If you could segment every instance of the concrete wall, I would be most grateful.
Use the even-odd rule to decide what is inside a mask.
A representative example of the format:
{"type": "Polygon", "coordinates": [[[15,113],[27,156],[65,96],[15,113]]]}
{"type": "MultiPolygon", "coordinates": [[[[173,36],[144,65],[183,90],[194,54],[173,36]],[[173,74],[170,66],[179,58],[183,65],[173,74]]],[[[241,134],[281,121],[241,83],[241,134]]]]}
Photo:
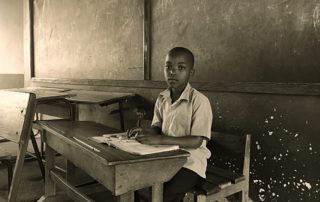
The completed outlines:
{"type": "Polygon", "coordinates": [[[23,6],[22,1],[18,0],[0,0],[0,64],[0,88],[4,88],[23,87],[23,74],[24,72],[23,59],[23,6]]]}
{"type": "MultiPolygon", "coordinates": [[[[188,0],[154,0],[152,4],[152,53],[151,68],[153,80],[162,80],[162,69],[165,53],[170,47],[180,45],[190,47],[196,55],[196,76],[193,81],[212,81],[227,82],[235,81],[315,83],[320,81],[319,61],[320,39],[319,27],[320,23],[319,17],[320,1],[269,1],[265,0],[259,1],[246,0],[242,1],[229,1],[207,0],[196,1],[188,0]]],[[[320,127],[317,123],[320,112],[320,96],[304,96],[217,92],[208,90],[204,92],[210,99],[214,115],[213,128],[217,130],[253,134],[252,150],[250,196],[255,201],[319,201],[320,166],[318,159],[320,148],[318,144],[320,127]]],[[[109,53],[99,42],[104,36],[116,39],[117,35],[129,33],[131,29],[121,32],[116,27],[127,24],[121,17],[113,16],[114,13],[123,13],[124,9],[131,10],[125,1],[107,1],[102,5],[97,1],[92,1],[91,6],[85,7],[86,2],[71,1],[37,0],[35,5],[36,39],[35,46],[46,51],[36,52],[36,76],[41,77],[51,76],[60,78],[85,79],[89,78],[102,79],[116,79],[141,80],[141,68],[132,68],[139,64],[132,58],[141,58],[141,51],[134,49],[136,42],[140,40],[137,36],[119,39],[115,48],[117,52],[110,52],[112,56],[100,57],[109,53]],[[85,67],[75,56],[81,49],[92,56],[84,61],[85,67]],[[62,66],[57,62],[58,68],[44,60],[52,55],[55,61],[61,58],[62,66]],[[96,19],[98,21],[77,21],[77,12],[80,18],[96,19]],[[108,30],[98,27],[104,23],[108,24],[108,30]],[[95,36],[95,32],[99,37],[86,38],[86,34],[95,36]],[[47,31],[39,24],[47,23],[47,31]],[[129,51],[126,57],[122,58],[124,50],[129,51]],[[126,60],[134,62],[127,65],[126,60]],[[119,46],[128,48],[119,50],[119,46]],[[88,67],[91,74],[86,74],[88,67]],[[49,41],[58,39],[55,43],[49,41]],[[56,8],[60,4],[65,6],[56,8]],[[97,45],[92,48],[91,43],[97,45]],[[108,61],[112,57],[116,60],[108,61]],[[117,24],[118,20],[123,23],[117,24]]],[[[38,83],[32,85],[66,88],[84,89],[106,91],[117,91],[138,93],[153,104],[160,90],[155,88],[129,88],[83,85],[38,83]]],[[[80,105],[80,119],[84,120],[88,119],[118,127],[118,114],[109,114],[117,106],[111,106],[102,109],[98,106],[80,105]]],[[[134,125],[134,109],[129,109],[126,113],[126,128],[134,125]]],[[[130,19],[140,20],[141,12],[130,12],[133,16],[125,18],[131,23],[130,19]]],[[[135,0],[141,5],[131,9],[140,8],[144,1],[135,0]]],[[[127,107],[133,106],[133,103],[126,103],[127,107]]],[[[147,115],[152,116],[150,107],[147,115]]],[[[136,27],[141,28],[139,23],[136,27]]],[[[107,48],[113,50],[112,46],[107,48]]]]}

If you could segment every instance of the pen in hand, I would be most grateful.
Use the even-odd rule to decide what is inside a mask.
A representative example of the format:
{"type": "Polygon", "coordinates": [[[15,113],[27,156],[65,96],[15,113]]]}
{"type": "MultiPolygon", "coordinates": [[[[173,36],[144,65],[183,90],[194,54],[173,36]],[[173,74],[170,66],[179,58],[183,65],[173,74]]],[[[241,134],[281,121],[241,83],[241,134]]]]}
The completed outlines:
{"type": "Polygon", "coordinates": [[[127,138],[130,139],[135,139],[139,134],[142,130],[141,128],[133,128],[127,131],[127,138]]]}
{"type": "Polygon", "coordinates": [[[91,149],[96,152],[100,152],[100,150],[95,148],[90,145],[75,137],[72,138],[74,139],[78,142],[91,149]]]}

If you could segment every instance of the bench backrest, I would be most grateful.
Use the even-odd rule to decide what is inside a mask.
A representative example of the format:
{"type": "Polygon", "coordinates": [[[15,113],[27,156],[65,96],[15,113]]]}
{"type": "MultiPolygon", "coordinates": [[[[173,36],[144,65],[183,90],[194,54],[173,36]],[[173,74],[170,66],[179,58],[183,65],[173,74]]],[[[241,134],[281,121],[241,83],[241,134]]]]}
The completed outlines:
{"type": "Polygon", "coordinates": [[[14,142],[20,143],[20,141],[24,141],[20,138],[23,136],[26,137],[29,135],[22,135],[30,132],[32,125],[35,108],[36,102],[36,97],[33,93],[17,92],[0,90],[0,136],[14,142]]]}
{"type": "Polygon", "coordinates": [[[212,137],[208,144],[208,147],[212,153],[211,157],[207,163],[213,165],[239,173],[246,175],[248,175],[250,157],[250,153],[251,135],[246,135],[226,133],[216,132],[212,132],[212,137]]]}

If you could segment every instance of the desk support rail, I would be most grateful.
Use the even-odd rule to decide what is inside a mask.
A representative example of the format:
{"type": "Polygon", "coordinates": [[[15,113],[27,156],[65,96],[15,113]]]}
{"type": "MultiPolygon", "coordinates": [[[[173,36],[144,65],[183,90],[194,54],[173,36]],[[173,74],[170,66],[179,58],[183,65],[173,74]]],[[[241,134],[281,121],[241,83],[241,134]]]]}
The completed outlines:
{"type": "Polygon", "coordinates": [[[51,170],[50,173],[50,177],[58,187],[65,191],[69,197],[76,201],[81,202],[94,202],[94,201],[79,191],[73,185],[69,183],[60,175],[54,170],[51,170]]]}

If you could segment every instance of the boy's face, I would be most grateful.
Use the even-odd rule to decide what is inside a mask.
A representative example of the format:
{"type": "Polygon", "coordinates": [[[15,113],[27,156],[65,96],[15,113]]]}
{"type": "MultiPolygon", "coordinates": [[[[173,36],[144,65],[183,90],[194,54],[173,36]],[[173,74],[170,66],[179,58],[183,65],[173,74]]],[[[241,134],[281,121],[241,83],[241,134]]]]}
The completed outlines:
{"type": "Polygon", "coordinates": [[[180,92],[184,89],[189,81],[190,76],[194,75],[194,71],[191,60],[186,54],[181,53],[178,53],[174,54],[168,54],[166,57],[164,71],[164,75],[169,88],[176,90],[180,92]]]}

